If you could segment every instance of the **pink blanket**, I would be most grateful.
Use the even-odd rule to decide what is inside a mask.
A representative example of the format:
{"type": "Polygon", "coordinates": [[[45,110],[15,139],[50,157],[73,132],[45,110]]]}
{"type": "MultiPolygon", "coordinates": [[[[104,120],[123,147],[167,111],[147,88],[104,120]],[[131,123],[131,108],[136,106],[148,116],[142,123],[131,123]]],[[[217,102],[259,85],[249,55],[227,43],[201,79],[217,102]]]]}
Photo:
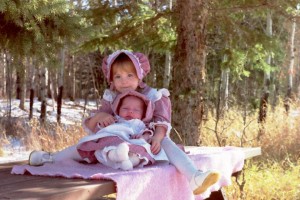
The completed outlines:
{"type": "Polygon", "coordinates": [[[198,148],[187,149],[190,150],[189,156],[196,164],[198,168],[203,170],[212,169],[219,170],[222,174],[220,181],[211,187],[204,193],[200,195],[194,196],[190,190],[188,180],[176,170],[174,166],[166,164],[160,163],[142,168],[138,168],[131,171],[123,171],[111,169],[100,164],[82,164],[70,160],[58,163],[51,164],[47,164],[37,167],[25,165],[14,166],[11,172],[13,174],[24,174],[26,171],[33,175],[54,176],[60,176],[68,178],[99,179],[111,179],[116,183],[117,189],[117,200],[124,200],[128,199],[135,200],[176,200],[180,199],[189,200],[201,200],[209,197],[210,193],[219,189],[224,186],[231,184],[231,174],[238,171],[242,170],[244,163],[244,154],[239,148],[231,147],[223,147],[218,148],[214,147],[196,147],[198,148]]]}

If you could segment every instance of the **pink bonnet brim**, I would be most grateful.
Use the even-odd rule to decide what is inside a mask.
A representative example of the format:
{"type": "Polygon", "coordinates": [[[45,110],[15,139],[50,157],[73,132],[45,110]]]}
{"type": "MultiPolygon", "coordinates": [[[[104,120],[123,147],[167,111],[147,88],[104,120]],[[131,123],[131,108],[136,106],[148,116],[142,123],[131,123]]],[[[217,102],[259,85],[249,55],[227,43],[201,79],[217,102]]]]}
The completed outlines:
{"type": "Polygon", "coordinates": [[[110,80],[111,66],[115,60],[119,55],[123,53],[127,55],[133,63],[135,67],[137,74],[138,77],[141,81],[150,71],[150,64],[148,59],[144,54],[137,52],[133,52],[126,50],[119,50],[109,55],[108,57],[104,58],[102,65],[102,70],[108,82],[112,81],[110,80]]]}

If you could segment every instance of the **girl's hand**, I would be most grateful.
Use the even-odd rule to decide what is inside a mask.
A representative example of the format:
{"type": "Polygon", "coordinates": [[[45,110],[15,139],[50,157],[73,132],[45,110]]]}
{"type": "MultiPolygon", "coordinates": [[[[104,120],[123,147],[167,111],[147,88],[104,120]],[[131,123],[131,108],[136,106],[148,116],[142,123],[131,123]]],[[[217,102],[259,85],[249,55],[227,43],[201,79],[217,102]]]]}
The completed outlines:
{"type": "Polygon", "coordinates": [[[106,127],[114,123],[115,123],[115,119],[112,115],[107,113],[102,112],[100,113],[96,114],[100,116],[97,116],[99,120],[98,119],[98,124],[102,127],[106,127]]]}
{"type": "Polygon", "coordinates": [[[153,154],[155,155],[159,153],[161,149],[161,140],[160,138],[156,138],[154,135],[150,140],[151,145],[150,149],[153,154]]]}
{"type": "Polygon", "coordinates": [[[163,126],[158,126],[155,128],[155,132],[153,136],[150,140],[151,146],[151,151],[154,155],[158,154],[161,149],[161,143],[166,134],[166,128],[163,126]]]}

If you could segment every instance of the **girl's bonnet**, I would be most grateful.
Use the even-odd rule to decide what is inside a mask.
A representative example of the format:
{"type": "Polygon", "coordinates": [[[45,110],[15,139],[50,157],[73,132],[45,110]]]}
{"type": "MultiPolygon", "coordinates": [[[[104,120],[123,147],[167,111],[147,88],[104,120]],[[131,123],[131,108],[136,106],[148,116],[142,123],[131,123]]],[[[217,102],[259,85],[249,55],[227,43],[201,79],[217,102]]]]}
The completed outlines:
{"type": "Polygon", "coordinates": [[[130,59],[134,65],[135,67],[138,78],[141,80],[150,72],[150,64],[148,58],[142,53],[137,52],[133,52],[126,50],[119,50],[109,55],[108,57],[104,58],[102,65],[102,70],[108,82],[111,82],[110,78],[111,70],[112,65],[116,58],[122,53],[127,55],[130,59]]]}

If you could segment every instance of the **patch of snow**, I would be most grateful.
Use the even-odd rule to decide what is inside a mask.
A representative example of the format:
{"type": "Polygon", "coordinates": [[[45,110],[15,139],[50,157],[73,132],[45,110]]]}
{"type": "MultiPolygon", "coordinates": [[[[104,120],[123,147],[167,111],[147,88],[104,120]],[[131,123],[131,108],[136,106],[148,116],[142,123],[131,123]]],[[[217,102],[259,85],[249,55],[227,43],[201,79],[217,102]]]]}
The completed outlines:
{"type": "MultiPolygon", "coordinates": [[[[86,110],[84,112],[84,107],[85,101],[80,99],[73,102],[69,100],[64,100],[61,111],[61,123],[67,125],[71,125],[77,123],[82,123],[83,118],[87,117],[89,112],[93,110],[97,109],[97,105],[95,101],[89,101],[86,106],[86,110]]],[[[5,163],[24,160],[28,159],[30,152],[31,151],[27,151],[23,144],[19,139],[9,137],[4,140],[8,141],[3,144],[0,143],[4,155],[0,157],[0,164],[5,163]]],[[[11,116],[21,118],[29,118],[29,101],[28,98],[25,102],[25,110],[20,110],[19,105],[20,101],[15,99],[11,101],[11,116]]],[[[57,106],[55,103],[55,107],[53,110],[53,104],[51,99],[47,99],[47,104],[46,110],[47,116],[47,121],[52,122],[57,122],[57,106]]],[[[0,117],[6,117],[9,110],[10,104],[7,100],[0,99],[0,117]]],[[[33,111],[33,116],[38,119],[40,115],[41,106],[41,102],[34,98],[33,111]]],[[[0,133],[0,142],[2,138],[4,136],[0,133]]]]}

